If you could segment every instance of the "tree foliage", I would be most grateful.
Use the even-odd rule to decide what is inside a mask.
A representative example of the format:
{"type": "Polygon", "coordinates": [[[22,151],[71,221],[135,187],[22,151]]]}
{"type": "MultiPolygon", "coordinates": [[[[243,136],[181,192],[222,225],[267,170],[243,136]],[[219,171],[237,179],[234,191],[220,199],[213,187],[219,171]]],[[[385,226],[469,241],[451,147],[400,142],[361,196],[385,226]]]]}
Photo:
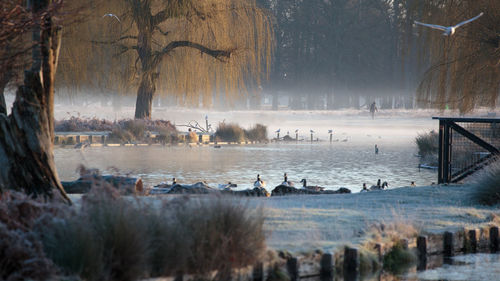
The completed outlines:
{"type": "Polygon", "coordinates": [[[62,68],[66,68],[63,86],[72,86],[76,79],[78,84],[93,87],[116,87],[116,80],[120,81],[121,91],[138,87],[138,95],[146,89],[153,93],[158,89],[159,93],[174,95],[184,104],[197,106],[201,103],[208,106],[212,104],[215,93],[223,94],[232,99],[249,87],[258,85],[263,74],[270,69],[273,38],[271,19],[267,13],[257,5],[254,0],[209,0],[205,1],[183,0],[167,0],[163,1],[135,0],[120,1],[116,0],[96,4],[86,23],[74,27],[71,33],[70,43],[63,52],[62,68]],[[108,13],[116,14],[118,18],[110,17],[102,16],[108,13]]]}
{"type": "Polygon", "coordinates": [[[457,109],[463,114],[471,111],[477,106],[495,107],[500,91],[500,2],[491,0],[442,0],[438,1],[423,1],[418,3],[421,13],[421,21],[447,26],[453,25],[484,12],[484,16],[473,22],[459,28],[453,36],[443,36],[441,32],[419,27],[418,31],[419,47],[424,50],[421,61],[428,60],[430,65],[418,89],[420,101],[441,109],[457,109]]]}

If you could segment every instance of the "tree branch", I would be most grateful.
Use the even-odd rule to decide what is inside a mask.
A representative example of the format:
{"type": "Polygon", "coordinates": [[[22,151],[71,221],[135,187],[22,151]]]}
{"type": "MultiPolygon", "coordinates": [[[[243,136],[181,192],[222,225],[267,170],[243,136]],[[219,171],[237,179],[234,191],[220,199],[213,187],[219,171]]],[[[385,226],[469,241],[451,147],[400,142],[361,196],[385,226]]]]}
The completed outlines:
{"type": "Polygon", "coordinates": [[[162,35],[166,36],[171,32],[167,31],[162,31],[160,27],[156,25],[155,27],[154,25],[154,29],[159,31],[162,35]]]}
{"type": "Polygon", "coordinates": [[[127,39],[137,39],[137,36],[129,35],[125,35],[127,36],[123,36],[116,40],[110,41],[97,41],[93,40],[91,41],[92,43],[101,44],[114,44],[120,41],[127,39]]]}
{"type": "Polygon", "coordinates": [[[188,47],[196,49],[217,59],[223,61],[223,58],[230,58],[231,54],[233,50],[216,50],[208,48],[200,44],[188,41],[172,41],[165,47],[161,51],[156,53],[154,58],[153,65],[157,66],[163,57],[163,56],[167,54],[171,51],[176,48],[183,47],[188,47]]]}
{"type": "Polygon", "coordinates": [[[154,26],[156,26],[164,21],[168,19],[168,15],[166,11],[167,10],[163,10],[159,12],[152,17],[151,24],[154,26]]]}

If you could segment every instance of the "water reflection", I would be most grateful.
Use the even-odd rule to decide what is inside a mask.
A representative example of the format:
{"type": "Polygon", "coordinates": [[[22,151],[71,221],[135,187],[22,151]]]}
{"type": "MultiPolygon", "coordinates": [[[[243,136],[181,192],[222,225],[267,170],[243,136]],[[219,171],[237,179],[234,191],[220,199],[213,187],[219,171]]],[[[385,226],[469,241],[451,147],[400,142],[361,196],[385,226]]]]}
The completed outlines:
{"type": "Polygon", "coordinates": [[[55,160],[61,180],[72,180],[78,177],[76,169],[80,163],[90,167],[98,168],[105,173],[112,173],[116,171],[142,177],[145,183],[153,185],[176,177],[179,182],[190,183],[205,180],[212,186],[230,181],[237,184],[241,188],[249,188],[259,173],[267,183],[267,188],[271,189],[282,181],[283,172],[287,172],[289,179],[299,186],[301,178],[306,178],[309,185],[318,185],[331,188],[346,187],[358,192],[364,182],[369,186],[376,183],[379,178],[389,183],[389,187],[408,186],[412,180],[419,185],[427,185],[436,179],[436,174],[429,170],[417,170],[418,158],[414,157],[415,148],[413,144],[379,144],[381,151],[376,156],[371,144],[354,143],[308,144],[274,144],[243,146],[224,146],[218,150],[210,146],[200,147],[170,146],[162,147],[93,147],[82,150],[70,148],[55,148],[55,160]]]}

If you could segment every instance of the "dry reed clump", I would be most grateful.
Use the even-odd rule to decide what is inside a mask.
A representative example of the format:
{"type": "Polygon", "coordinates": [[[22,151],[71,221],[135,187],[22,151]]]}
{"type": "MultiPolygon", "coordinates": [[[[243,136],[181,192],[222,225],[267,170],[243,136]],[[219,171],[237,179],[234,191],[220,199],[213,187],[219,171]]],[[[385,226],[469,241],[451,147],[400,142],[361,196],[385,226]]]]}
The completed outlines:
{"type": "Polygon", "coordinates": [[[161,214],[169,213],[171,215],[162,218],[169,227],[163,229],[155,239],[162,245],[170,248],[160,252],[156,251],[157,262],[163,261],[163,266],[157,265],[157,268],[163,268],[164,273],[171,275],[180,271],[191,274],[204,275],[216,269],[218,275],[216,279],[223,280],[228,277],[234,268],[239,268],[254,264],[262,257],[265,249],[265,235],[263,227],[264,217],[261,209],[252,210],[245,204],[240,201],[235,201],[234,198],[216,197],[203,200],[186,200],[179,204],[166,204],[161,214]]]}
{"type": "Polygon", "coordinates": [[[220,123],[217,128],[215,135],[217,139],[221,141],[236,142],[240,142],[245,141],[245,133],[243,129],[238,125],[234,123],[230,123],[228,124],[224,123],[220,123]]]}
{"type": "Polygon", "coordinates": [[[474,184],[472,198],[473,201],[480,204],[493,205],[500,204],[500,158],[493,163],[486,167],[484,171],[476,177],[476,181],[474,184]]]}
{"type": "Polygon", "coordinates": [[[35,200],[22,193],[11,191],[0,193],[0,280],[46,280],[52,278],[56,272],[56,268],[51,261],[44,253],[42,244],[39,240],[37,233],[32,230],[38,224],[42,224],[49,218],[59,217],[64,211],[65,206],[55,203],[49,203],[35,200]]]}
{"type": "Polygon", "coordinates": [[[439,142],[439,134],[432,130],[431,132],[425,133],[418,134],[418,135],[415,139],[416,145],[417,143],[418,151],[419,155],[420,155],[425,158],[426,157],[433,156],[437,157],[439,142]]]}
{"type": "Polygon", "coordinates": [[[250,141],[265,141],[268,139],[267,136],[267,126],[261,124],[257,124],[253,127],[247,130],[244,130],[246,138],[250,141]]]}
{"type": "Polygon", "coordinates": [[[150,276],[174,276],[180,274],[192,274],[203,277],[217,271],[216,280],[225,280],[233,269],[253,264],[260,258],[265,248],[265,238],[263,228],[263,216],[260,210],[252,210],[242,203],[219,198],[208,198],[197,200],[189,200],[184,197],[166,202],[162,208],[155,207],[142,203],[139,199],[131,200],[118,196],[116,190],[106,186],[92,188],[90,193],[83,199],[81,209],[77,214],[53,221],[40,229],[47,254],[66,275],[76,275],[88,280],[133,280],[150,276]],[[66,241],[62,246],[60,241],[66,241]]]}
{"type": "Polygon", "coordinates": [[[234,123],[224,124],[226,123],[221,123],[218,127],[215,134],[216,138],[221,141],[237,142],[248,141],[267,141],[267,128],[265,125],[259,124],[254,125],[253,127],[247,130],[244,129],[238,125],[234,123]]]}
{"type": "Polygon", "coordinates": [[[377,224],[372,226],[368,232],[368,237],[363,244],[362,247],[370,251],[376,248],[376,244],[388,245],[390,246],[399,243],[403,239],[407,239],[416,237],[420,231],[416,226],[410,223],[403,221],[395,221],[387,224],[383,223],[377,224]]]}

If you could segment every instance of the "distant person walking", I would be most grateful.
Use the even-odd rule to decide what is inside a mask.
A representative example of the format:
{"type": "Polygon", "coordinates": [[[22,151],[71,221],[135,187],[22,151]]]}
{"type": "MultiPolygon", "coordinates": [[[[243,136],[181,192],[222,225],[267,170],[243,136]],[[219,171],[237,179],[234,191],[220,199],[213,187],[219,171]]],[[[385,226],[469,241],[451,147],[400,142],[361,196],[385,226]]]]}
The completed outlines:
{"type": "Polygon", "coordinates": [[[374,115],[377,110],[378,112],[377,106],[376,108],[376,104],[374,101],[370,106],[370,110],[369,108],[372,118],[373,119],[374,119],[374,115]]]}
{"type": "Polygon", "coordinates": [[[378,154],[379,153],[379,149],[376,143],[375,146],[375,154],[378,154]]]}

